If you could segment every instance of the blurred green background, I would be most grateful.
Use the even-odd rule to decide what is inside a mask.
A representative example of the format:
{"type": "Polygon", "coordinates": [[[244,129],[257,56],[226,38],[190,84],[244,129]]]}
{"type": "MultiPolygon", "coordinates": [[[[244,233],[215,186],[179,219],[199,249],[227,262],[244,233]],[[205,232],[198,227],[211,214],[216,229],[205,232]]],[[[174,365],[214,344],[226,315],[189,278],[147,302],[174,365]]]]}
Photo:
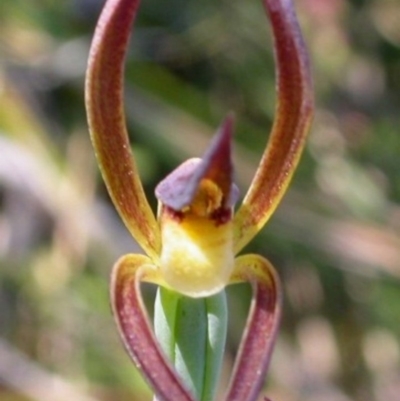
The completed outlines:
{"type": "MultiPolygon", "coordinates": [[[[277,267],[284,282],[285,302],[283,321],[265,391],[275,401],[400,401],[400,2],[396,0],[296,0],[296,6],[312,60],[316,90],[317,110],[307,148],[287,196],[265,229],[245,250],[266,255],[277,267]]],[[[0,400],[68,401],[149,400],[151,395],[120,344],[108,304],[108,280],[112,264],[122,253],[139,251],[113,209],[100,178],[88,137],[83,99],[84,72],[91,38],[103,0],[1,0],[0,9],[0,400]]],[[[269,26],[260,1],[218,0],[159,2],[147,0],[141,6],[127,61],[126,106],[133,147],[150,200],[154,206],[153,186],[186,157],[201,155],[218,124],[231,109],[237,114],[235,153],[236,177],[244,195],[264,147],[274,114],[274,75],[269,26]]],[[[247,311],[250,290],[243,284],[229,289],[231,307],[229,336],[221,390],[225,389],[247,311]]],[[[154,289],[145,287],[146,296],[150,305],[154,289]]]]}

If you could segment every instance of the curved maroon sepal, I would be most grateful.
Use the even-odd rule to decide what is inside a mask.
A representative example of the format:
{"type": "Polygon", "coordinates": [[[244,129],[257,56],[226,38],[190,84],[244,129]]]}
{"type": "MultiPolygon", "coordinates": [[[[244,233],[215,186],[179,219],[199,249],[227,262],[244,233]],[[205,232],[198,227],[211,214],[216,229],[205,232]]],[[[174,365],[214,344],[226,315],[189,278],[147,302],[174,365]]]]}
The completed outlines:
{"type": "Polygon", "coordinates": [[[134,362],[151,386],[160,401],[195,401],[182,384],[177,374],[165,357],[160,348],[151,328],[140,293],[140,280],[152,274],[153,270],[150,259],[144,255],[124,255],[114,266],[111,289],[111,301],[115,319],[118,326],[120,335],[129,354],[134,362]]]}
{"type": "Polygon", "coordinates": [[[263,226],[277,207],[289,184],[300,158],[311,122],[314,108],[313,88],[307,51],[304,44],[291,0],[264,0],[264,5],[270,17],[273,32],[277,80],[277,100],[276,115],[269,141],[250,187],[235,218],[235,253],[239,252],[254,236],[263,226]]]}
{"type": "Polygon", "coordinates": [[[249,281],[253,288],[253,296],[248,319],[235,363],[235,367],[225,401],[256,401],[263,383],[265,379],[277,333],[280,321],[282,299],[280,281],[272,265],[264,258],[258,255],[244,255],[236,259],[235,270],[231,282],[249,281]]]}
{"type": "Polygon", "coordinates": [[[130,35],[131,27],[137,11],[139,0],[108,0],[105,4],[95,31],[90,51],[86,79],[85,97],[89,127],[92,141],[106,186],[115,206],[128,229],[148,255],[155,257],[160,249],[160,235],[158,225],[146,198],[140,179],[135,161],[133,160],[125,121],[123,102],[123,81],[124,61],[130,35]]]}
{"type": "Polygon", "coordinates": [[[231,152],[231,144],[234,120],[234,114],[229,114],[219,129],[214,139],[202,159],[191,159],[183,163],[158,184],[155,191],[157,197],[163,205],[167,206],[174,210],[178,211],[191,204],[197,192],[201,179],[209,179],[215,183],[220,189],[224,197],[224,207],[230,208],[237,201],[238,193],[237,187],[233,182],[233,166],[231,152]]]}

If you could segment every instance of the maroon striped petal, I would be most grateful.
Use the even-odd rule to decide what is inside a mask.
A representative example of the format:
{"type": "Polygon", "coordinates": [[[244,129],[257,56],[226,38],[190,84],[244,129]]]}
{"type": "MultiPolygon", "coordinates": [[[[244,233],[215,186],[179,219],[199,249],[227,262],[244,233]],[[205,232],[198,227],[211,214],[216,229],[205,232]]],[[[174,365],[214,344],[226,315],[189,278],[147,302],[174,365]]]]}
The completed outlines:
{"type": "Polygon", "coordinates": [[[277,333],[281,314],[281,303],[282,293],[279,279],[272,265],[264,258],[258,255],[246,255],[236,258],[235,269],[231,281],[232,283],[236,282],[247,281],[251,283],[253,288],[253,297],[247,322],[236,360],[230,386],[225,397],[225,401],[255,401],[258,397],[261,388],[265,379],[277,333]]]}
{"type": "Polygon", "coordinates": [[[159,346],[151,328],[140,293],[140,280],[157,281],[157,273],[149,258],[143,255],[128,254],[122,257],[115,265],[113,271],[111,290],[111,301],[115,319],[122,339],[127,350],[132,359],[159,398],[164,401],[195,401],[180,381],[175,370],[166,359],[159,346]]]}
{"type": "Polygon", "coordinates": [[[276,115],[269,141],[256,173],[241,207],[235,218],[235,254],[245,246],[263,226],[277,207],[288,186],[300,158],[311,122],[313,113],[313,90],[308,57],[295,14],[291,0],[264,0],[264,4],[270,18],[274,39],[277,80],[277,102],[276,115]]]}
{"type": "Polygon", "coordinates": [[[106,186],[115,206],[128,229],[148,255],[155,257],[158,253],[160,248],[160,237],[158,225],[144,193],[135,162],[132,157],[126,126],[123,105],[123,75],[125,55],[132,25],[139,4],[139,0],[108,0],[103,10],[95,32],[90,52],[86,80],[86,105],[91,138],[106,186]]]}

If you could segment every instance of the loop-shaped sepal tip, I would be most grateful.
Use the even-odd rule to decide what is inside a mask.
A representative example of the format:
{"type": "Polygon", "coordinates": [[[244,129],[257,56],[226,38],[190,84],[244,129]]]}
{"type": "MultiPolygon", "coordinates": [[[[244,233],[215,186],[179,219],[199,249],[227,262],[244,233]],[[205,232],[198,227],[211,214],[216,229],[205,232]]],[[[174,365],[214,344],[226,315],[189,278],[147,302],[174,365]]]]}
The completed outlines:
{"type": "Polygon", "coordinates": [[[157,282],[158,276],[151,261],[147,256],[129,254],[122,257],[114,266],[111,287],[111,302],[115,319],[122,339],[127,350],[132,359],[160,399],[164,401],[196,401],[184,386],[174,369],[164,356],[152,331],[140,291],[140,280],[147,280],[157,282]]]}

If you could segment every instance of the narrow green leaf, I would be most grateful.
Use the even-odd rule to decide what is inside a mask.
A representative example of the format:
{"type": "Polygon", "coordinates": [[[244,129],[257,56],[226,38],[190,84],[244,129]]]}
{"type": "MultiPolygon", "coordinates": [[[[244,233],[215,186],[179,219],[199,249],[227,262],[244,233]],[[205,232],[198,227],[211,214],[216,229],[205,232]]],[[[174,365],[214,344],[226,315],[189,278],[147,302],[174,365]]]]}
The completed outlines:
{"type": "Polygon", "coordinates": [[[227,332],[228,312],[227,307],[226,294],[225,290],[213,296],[206,298],[207,328],[206,358],[203,393],[201,400],[204,401],[214,401],[218,385],[224,354],[227,332]]]}
{"type": "Polygon", "coordinates": [[[227,328],[227,308],[225,291],[211,297],[196,299],[183,296],[164,288],[159,288],[156,297],[154,319],[155,333],[162,349],[175,367],[184,384],[199,401],[210,401],[214,399],[219,379],[225,344],[227,328]]]}
{"type": "Polygon", "coordinates": [[[171,291],[161,287],[158,287],[154,307],[154,331],[161,348],[173,365],[175,361],[175,333],[176,317],[178,302],[181,296],[177,292],[171,291]]]}
{"type": "Polygon", "coordinates": [[[204,298],[198,299],[182,296],[179,301],[176,318],[175,335],[176,346],[175,347],[175,366],[178,373],[181,377],[186,386],[199,401],[203,393],[204,376],[204,372],[206,365],[207,323],[206,301],[204,298]]]}

